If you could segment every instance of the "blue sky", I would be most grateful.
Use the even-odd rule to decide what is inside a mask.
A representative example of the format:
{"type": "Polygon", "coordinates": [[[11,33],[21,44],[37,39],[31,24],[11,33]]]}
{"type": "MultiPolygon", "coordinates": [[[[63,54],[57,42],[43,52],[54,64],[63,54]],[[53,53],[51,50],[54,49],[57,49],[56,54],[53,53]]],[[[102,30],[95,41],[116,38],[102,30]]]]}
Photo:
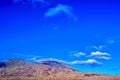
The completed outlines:
{"type": "Polygon", "coordinates": [[[0,57],[1,55],[0,61],[1,61],[12,58],[20,58],[31,61],[38,61],[44,59],[48,59],[61,60],[67,63],[77,69],[81,71],[86,71],[99,72],[113,74],[119,74],[120,72],[120,65],[119,61],[120,51],[120,27],[119,29],[120,23],[120,8],[119,1],[115,0],[75,0],[77,1],[69,0],[55,0],[57,1],[51,0],[4,0],[0,1],[0,57]]]}

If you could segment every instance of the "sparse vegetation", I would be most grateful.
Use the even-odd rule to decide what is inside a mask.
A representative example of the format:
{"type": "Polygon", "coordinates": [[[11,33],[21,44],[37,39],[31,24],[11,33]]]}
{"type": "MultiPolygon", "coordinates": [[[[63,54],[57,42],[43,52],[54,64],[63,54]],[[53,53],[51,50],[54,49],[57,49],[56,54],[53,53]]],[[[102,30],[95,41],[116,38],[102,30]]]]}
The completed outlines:
{"type": "Polygon", "coordinates": [[[13,61],[17,59],[11,59],[13,60],[9,60],[4,62],[4,66],[0,67],[0,80],[120,80],[120,77],[118,76],[109,75],[94,73],[87,73],[79,72],[71,68],[65,64],[58,63],[54,64],[56,63],[50,63],[50,66],[48,62],[47,65],[42,63],[43,62],[39,63],[32,63],[18,59],[16,60],[18,61],[13,61]]]}

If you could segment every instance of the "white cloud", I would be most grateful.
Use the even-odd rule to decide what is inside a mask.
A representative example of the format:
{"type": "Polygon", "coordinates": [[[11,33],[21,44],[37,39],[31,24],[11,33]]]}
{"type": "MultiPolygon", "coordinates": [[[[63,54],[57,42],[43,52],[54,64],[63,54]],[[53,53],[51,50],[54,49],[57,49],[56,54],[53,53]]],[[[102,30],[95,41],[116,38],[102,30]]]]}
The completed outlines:
{"type": "Polygon", "coordinates": [[[89,59],[85,61],[82,60],[78,61],[73,61],[69,62],[61,60],[54,58],[48,58],[46,59],[41,59],[36,61],[36,62],[47,61],[54,61],[61,62],[66,64],[75,65],[75,64],[82,65],[89,65],[93,67],[100,66],[104,63],[102,63],[94,59],[89,59]]]}
{"type": "MultiPolygon", "coordinates": [[[[72,7],[67,5],[59,4],[55,7],[51,8],[49,8],[49,9],[45,14],[45,15],[46,18],[50,17],[54,17],[52,16],[57,15],[61,13],[65,13],[67,16],[75,21],[77,19],[74,15],[72,9],[72,7]]],[[[24,4],[31,3],[33,7],[36,6],[36,3],[43,3],[43,5],[46,5],[51,4],[47,1],[43,0],[24,0],[26,1],[22,0],[13,0],[13,2],[17,3],[18,2],[22,2],[23,4],[26,3],[24,4]]]]}
{"type": "Polygon", "coordinates": [[[95,51],[97,52],[91,52],[91,55],[89,56],[97,56],[95,57],[100,56],[110,56],[110,54],[105,52],[95,51]]]}
{"type": "Polygon", "coordinates": [[[110,60],[111,58],[112,57],[104,56],[100,56],[102,57],[97,57],[97,58],[106,60],[110,60]]]}
{"type": "Polygon", "coordinates": [[[54,17],[52,16],[57,15],[63,12],[64,13],[70,18],[72,18],[74,21],[76,18],[73,13],[72,10],[72,8],[71,7],[66,5],[58,4],[56,7],[52,8],[50,8],[45,14],[46,19],[48,17],[54,17]]]}
{"type": "Polygon", "coordinates": [[[89,59],[85,61],[74,61],[69,63],[72,64],[77,64],[84,65],[97,66],[104,64],[94,59],[89,59]]]}
{"type": "Polygon", "coordinates": [[[90,56],[87,57],[99,58],[97,59],[109,60],[111,59],[110,54],[105,52],[95,51],[97,52],[91,52],[90,56]]]}
{"type": "Polygon", "coordinates": [[[82,52],[78,52],[73,55],[76,57],[85,56],[86,54],[82,52]]]}
{"type": "Polygon", "coordinates": [[[35,56],[31,57],[26,59],[26,60],[35,62],[39,60],[40,58],[41,60],[41,56],[35,56]]]}
{"type": "Polygon", "coordinates": [[[101,62],[97,61],[94,59],[90,59],[86,61],[81,61],[81,64],[103,64],[101,62]]]}
{"type": "Polygon", "coordinates": [[[47,61],[55,61],[64,63],[68,64],[70,62],[68,62],[61,60],[54,58],[45,58],[47,59],[42,59],[36,60],[36,62],[47,61]]]}
{"type": "Polygon", "coordinates": [[[27,60],[34,61],[38,58],[34,57],[27,60]]]}
{"type": "Polygon", "coordinates": [[[87,53],[76,51],[70,51],[69,54],[70,52],[70,57],[75,57],[79,58],[79,57],[87,55],[85,54],[87,53]]]}

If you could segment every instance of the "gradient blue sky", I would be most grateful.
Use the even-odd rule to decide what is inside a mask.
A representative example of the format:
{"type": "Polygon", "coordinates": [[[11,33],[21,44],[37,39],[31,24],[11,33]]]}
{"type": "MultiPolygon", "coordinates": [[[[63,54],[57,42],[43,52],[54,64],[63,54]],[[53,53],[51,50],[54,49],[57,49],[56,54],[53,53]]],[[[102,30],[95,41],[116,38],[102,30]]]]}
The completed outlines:
{"type": "Polygon", "coordinates": [[[0,61],[1,61],[12,58],[20,58],[28,60],[33,61],[52,58],[53,59],[63,60],[64,61],[68,63],[75,68],[81,71],[89,71],[106,73],[113,74],[119,74],[120,72],[120,62],[119,64],[120,58],[120,5],[120,1],[114,0],[44,0],[0,0],[0,61]]]}

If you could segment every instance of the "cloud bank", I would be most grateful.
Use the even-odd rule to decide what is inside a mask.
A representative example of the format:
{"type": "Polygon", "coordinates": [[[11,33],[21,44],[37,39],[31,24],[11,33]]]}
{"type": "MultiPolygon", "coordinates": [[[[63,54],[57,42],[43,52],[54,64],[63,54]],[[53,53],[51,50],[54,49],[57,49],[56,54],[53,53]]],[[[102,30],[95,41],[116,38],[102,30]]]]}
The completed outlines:
{"type": "Polygon", "coordinates": [[[36,60],[36,62],[45,61],[53,61],[62,62],[67,64],[68,62],[61,60],[54,58],[45,58],[47,59],[42,59],[36,60]]]}
{"type": "Polygon", "coordinates": [[[95,51],[97,52],[91,52],[91,56],[110,56],[110,54],[105,52],[95,51]]]}
{"type": "Polygon", "coordinates": [[[70,64],[74,64],[85,65],[89,65],[93,67],[102,65],[103,63],[100,62],[94,59],[89,59],[85,61],[80,60],[82,61],[76,61],[70,62],[70,64]]]}
{"type": "Polygon", "coordinates": [[[97,52],[91,52],[90,56],[88,57],[92,57],[100,59],[107,60],[111,59],[110,54],[105,52],[95,51],[97,52]]]}
{"type": "Polygon", "coordinates": [[[94,59],[82,60],[77,61],[79,60],[75,61],[73,61],[69,62],[61,60],[54,58],[46,58],[48,59],[44,59],[36,60],[36,62],[45,61],[54,61],[61,62],[71,65],[87,65],[93,67],[100,66],[104,63],[102,63],[94,59]]]}

